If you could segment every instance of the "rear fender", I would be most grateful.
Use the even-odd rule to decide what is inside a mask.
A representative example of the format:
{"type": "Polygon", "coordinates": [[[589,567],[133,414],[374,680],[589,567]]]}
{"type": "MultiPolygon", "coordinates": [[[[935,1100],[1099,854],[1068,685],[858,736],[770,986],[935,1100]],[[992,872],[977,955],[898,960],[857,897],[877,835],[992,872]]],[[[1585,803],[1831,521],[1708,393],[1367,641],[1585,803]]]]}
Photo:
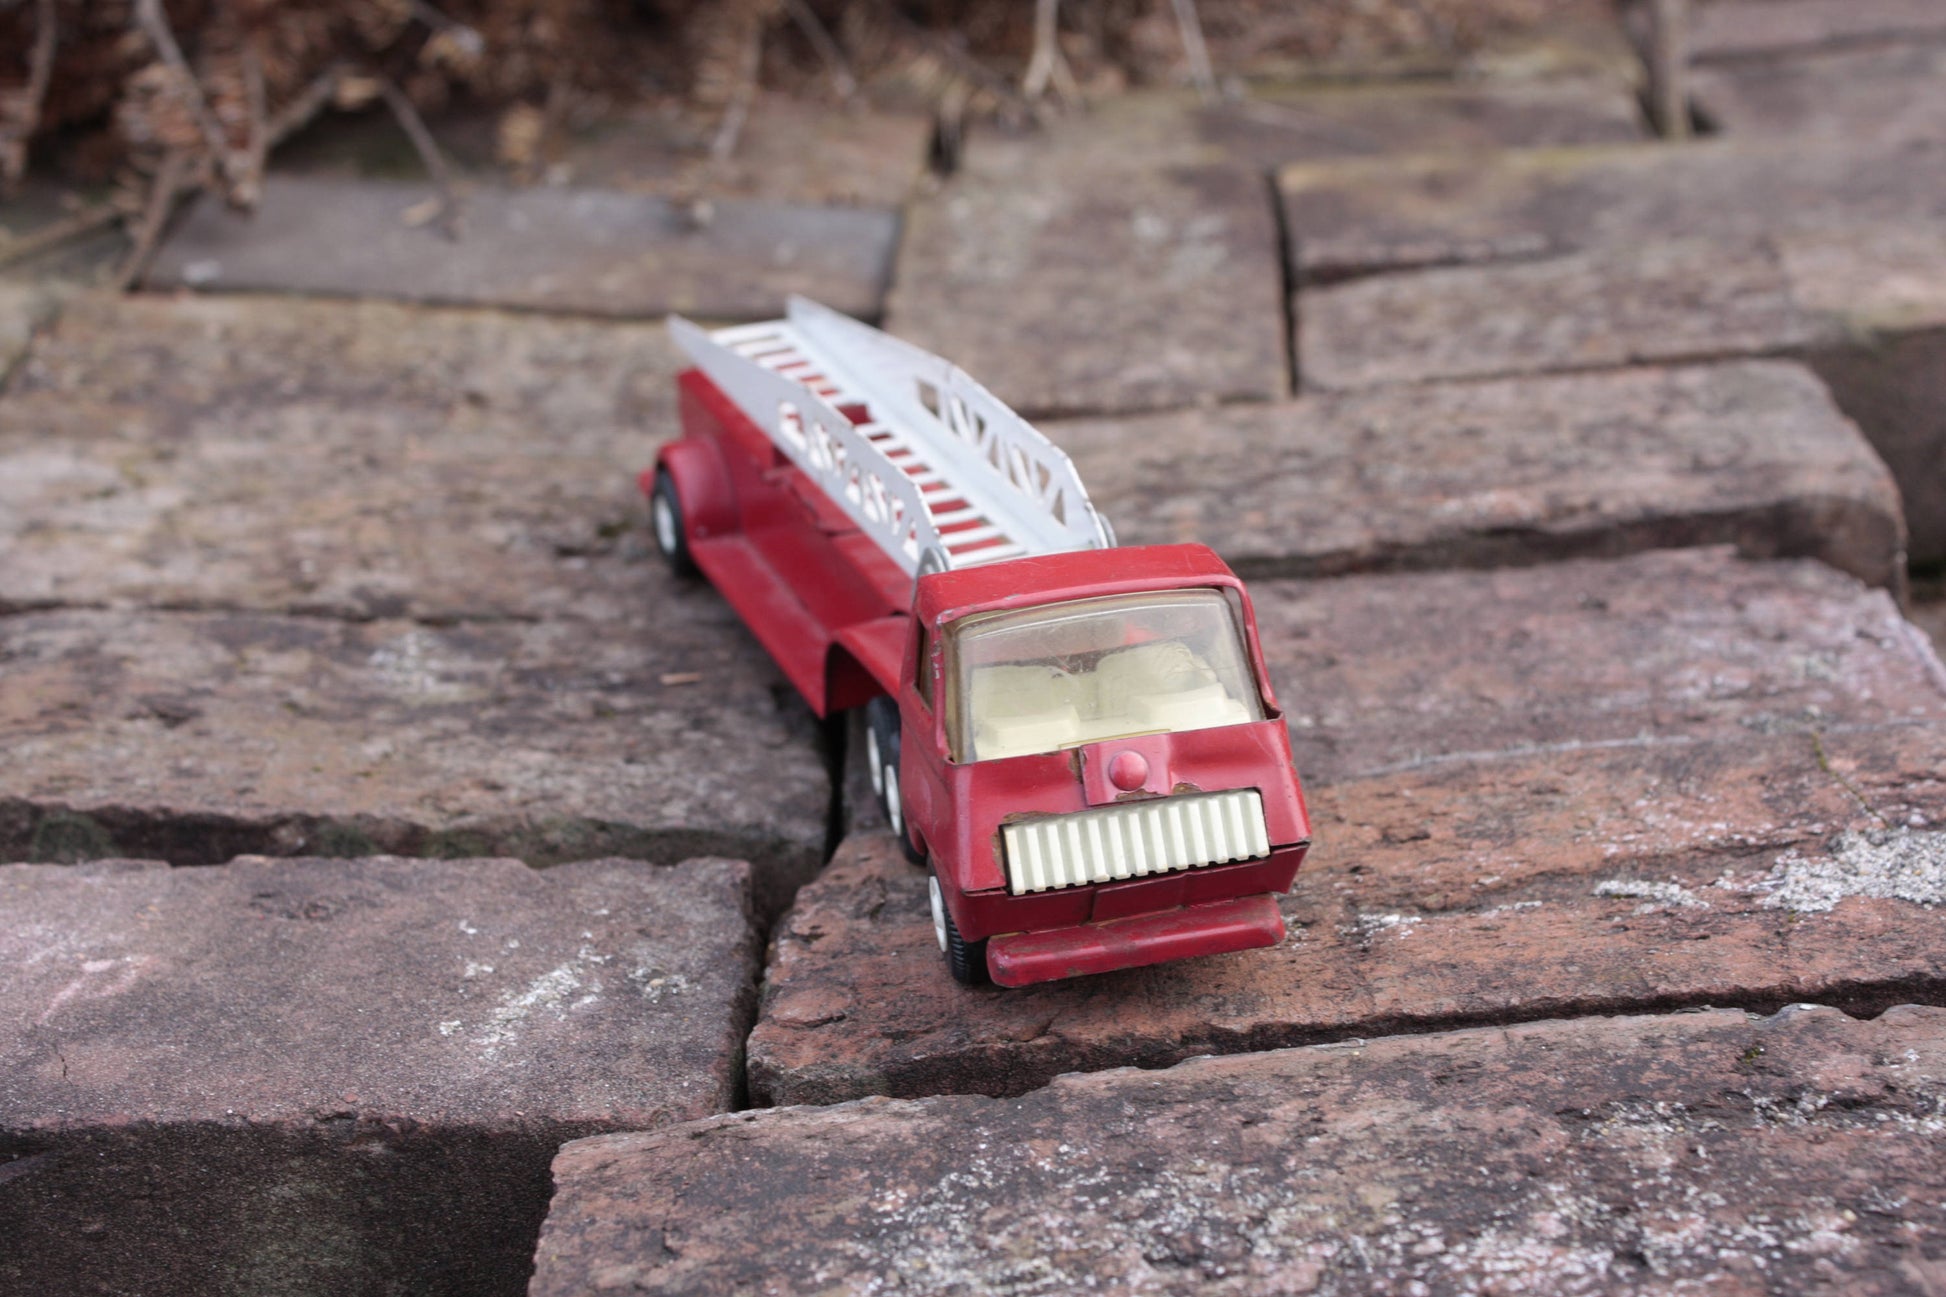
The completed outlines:
{"type": "Polygon", "coordinates": [[[653,490],[656,470],[666,471],[674,481],[690,540],[703,540],[737,531],[736,500],[720,450],[708,441],[686,438],[664,445],[658,453],[656,466],[642,473],[637,482],[646,498],[653,490]]]}

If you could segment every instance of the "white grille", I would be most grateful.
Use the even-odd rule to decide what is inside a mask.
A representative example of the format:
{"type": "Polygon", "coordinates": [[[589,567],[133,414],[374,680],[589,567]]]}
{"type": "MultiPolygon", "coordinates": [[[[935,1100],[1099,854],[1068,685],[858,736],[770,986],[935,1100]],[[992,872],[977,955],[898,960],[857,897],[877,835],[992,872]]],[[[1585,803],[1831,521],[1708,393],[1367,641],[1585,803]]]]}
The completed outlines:
{"type": "Polygon", "coordinates": [[[1138,877],[1170,871],[1268,856],[1270,848],[1260,793],[1253,789],[1146,800],[1003,826],[1002,833],[1011,893],[1016,894],[1138,877]]]}

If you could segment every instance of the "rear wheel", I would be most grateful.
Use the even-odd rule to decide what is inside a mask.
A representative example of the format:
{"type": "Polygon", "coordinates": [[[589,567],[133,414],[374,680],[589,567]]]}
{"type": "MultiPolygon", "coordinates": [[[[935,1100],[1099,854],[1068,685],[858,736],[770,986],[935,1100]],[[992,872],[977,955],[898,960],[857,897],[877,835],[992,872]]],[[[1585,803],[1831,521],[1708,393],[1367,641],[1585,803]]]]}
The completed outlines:
{"type": "Polygon", "coordinates": [[[901,743],[899,717],[895,705],[890,698],[881,696],[871,700],[866,706],[866,759],[874,793],[893,833],[897,838],[908,861],[915,864],[925,864],[924,856],[914,848],[904,808],[900,780],[901,743]]]}
{"type": "Polygon", "coordinates": [[[688,545],[684,515],[673,479],[665,468],[657,470],[649,502],[652,530],[657,550],[676,574],[685,577],[693,577],[699,574],[688,545]]]}
{"type": "Polygon", "coordinates": [[[990,980],[986,959],[987,942],[983,939],[978,941],[967,941],[961,935],[945,901],[944,891],[935,870],[929,874],[929,896],[935,936],[953,977],[962,984],[971,986],[987,984],[990,980]]]}

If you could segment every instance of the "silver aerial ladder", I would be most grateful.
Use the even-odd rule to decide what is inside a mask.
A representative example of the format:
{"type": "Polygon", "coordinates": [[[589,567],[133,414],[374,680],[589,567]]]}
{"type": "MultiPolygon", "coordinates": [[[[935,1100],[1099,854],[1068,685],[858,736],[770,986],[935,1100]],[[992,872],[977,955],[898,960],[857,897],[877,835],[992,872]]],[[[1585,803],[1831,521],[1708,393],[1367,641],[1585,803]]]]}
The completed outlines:
{"type": "Polygon", "coordinates": [[[707,331],[680,317],[670,320],[671,333],[702,372],[866,534],[909,574],[958,569],[1031,555],[1113,547],[1113,531],[1092,506],[1068,456],[975,380],[944,359],[804,298],[792,296],[784,319],[707,331]]]}

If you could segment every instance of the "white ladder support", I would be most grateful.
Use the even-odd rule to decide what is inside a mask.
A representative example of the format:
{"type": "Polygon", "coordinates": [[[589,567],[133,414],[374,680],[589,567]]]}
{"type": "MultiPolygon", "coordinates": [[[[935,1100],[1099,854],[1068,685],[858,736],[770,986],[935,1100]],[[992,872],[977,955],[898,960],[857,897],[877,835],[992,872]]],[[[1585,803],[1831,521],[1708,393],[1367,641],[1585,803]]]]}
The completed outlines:
{"type": "Polygon", "coordinates": [[[931,554],[930,566],[963,567],[1024,555],[1112,547],[1112,532],[1094,510],[1068,456],[997,398],[949,362],[801,297],[791,298],[786,319],[705,332],[681,317],[671,318],[671,332],[705,374],[909,574],[931,554]],[[942,536],[927,495],[960,502],[940,512],[950,525],[980,524],[942,536]],[[870,421],[856,429],[838,407],[864,405],[870,421]],[[955,555],[974,537],[1001,541],[955,555]]]}

